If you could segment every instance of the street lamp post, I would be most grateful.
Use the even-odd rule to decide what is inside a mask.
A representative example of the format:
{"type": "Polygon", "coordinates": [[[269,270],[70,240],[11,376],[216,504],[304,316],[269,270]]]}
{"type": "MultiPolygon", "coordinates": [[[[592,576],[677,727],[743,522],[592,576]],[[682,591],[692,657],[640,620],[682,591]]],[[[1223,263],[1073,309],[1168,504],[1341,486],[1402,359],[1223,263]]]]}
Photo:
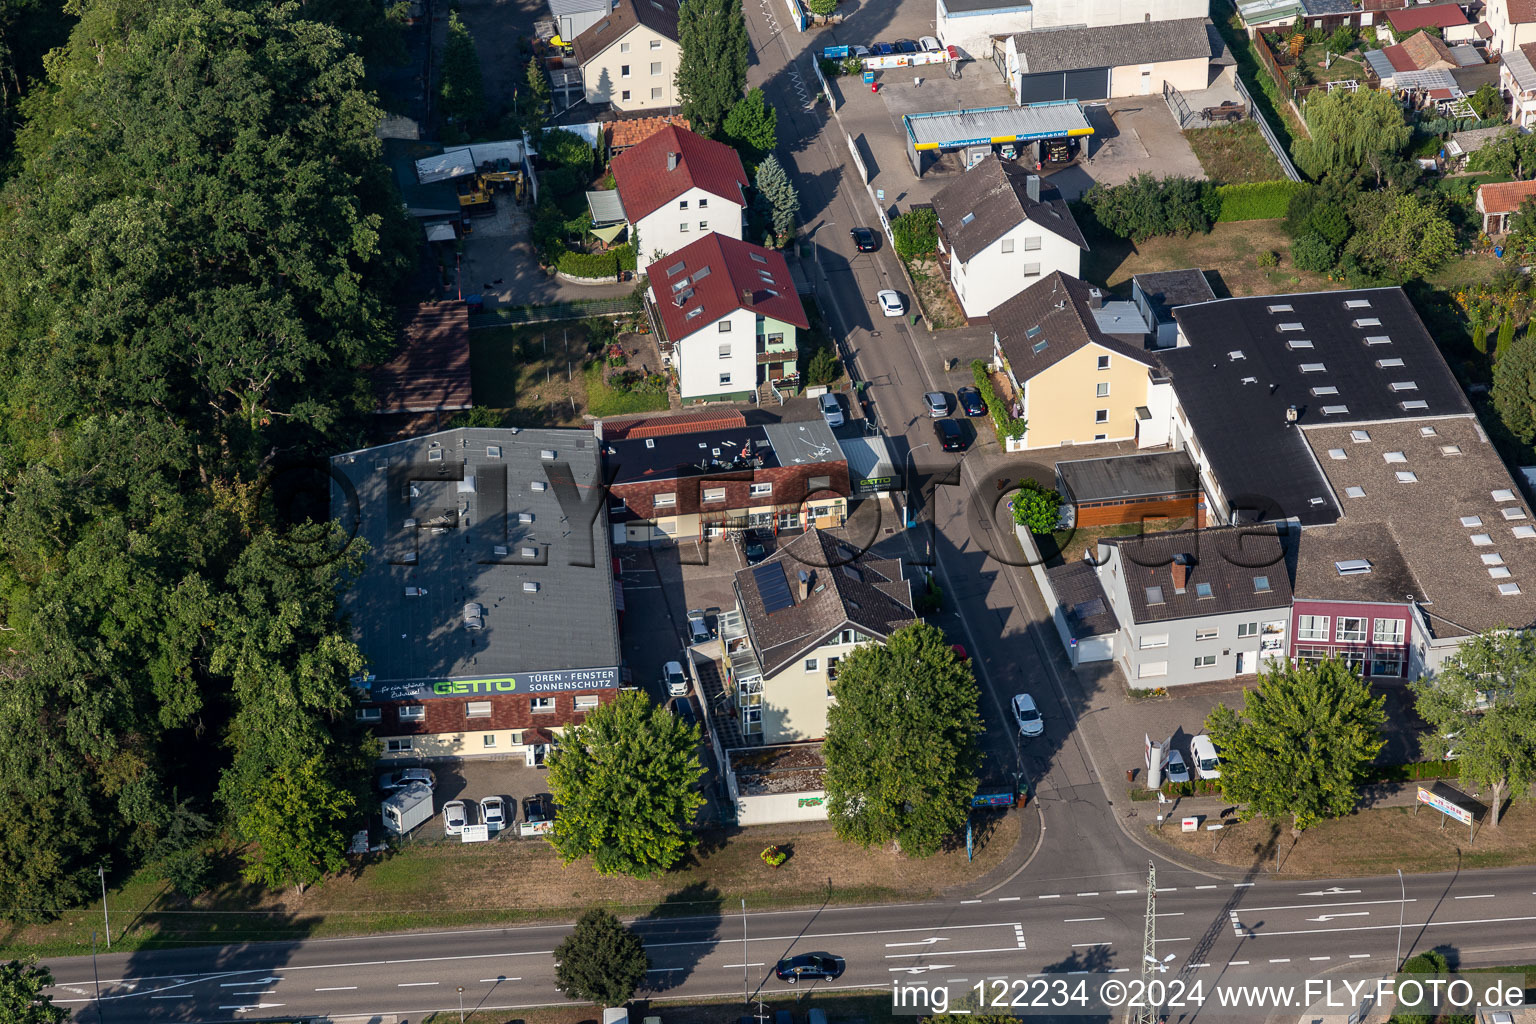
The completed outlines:
{"type": "Polygon", "coordinates": [[[464,1009],[463,998],[464,990],[463,986],[458,986],[458,993],[460,1005],[459,1011],[461,1024],[464,1024],[464,1009]]]}
{"type": "Polygon", "coordinates": [[[905,526],[910,527],[915,525],[915,521],[912,517],[911,510],[912,489],[910,481],[913,470],[913,461],[912,457],[915,451],[922,448],[931,447],[931,442],[926,442],[920,445],[910,448],[907,454],[907,464],[908,474],[907,489],[909,502],[905,526]]]}
{"type": "Polygon", "coordinates": [[[105,931],[106,942],[108,950],[110,951],[110,925],[104,875],[104,867],[99,866],[98,872],[101,883],[101,888],[103,907],[105,931]]]}
{"type": "Polygon", "coordinates": [[[748,963],[747,917],[744,897],[741,902],[743,929],[743,961],[744,983],[744,1006],[750,1006],[748,963]]]}
{"type": "Polygon", "coordinates": [[[104,1023],[99,983],[99,974],[97,963],[96,932],[92,932],[92,960],[95,995],[95,1006],[98,1016],[98,1022],[104,1023]]]}

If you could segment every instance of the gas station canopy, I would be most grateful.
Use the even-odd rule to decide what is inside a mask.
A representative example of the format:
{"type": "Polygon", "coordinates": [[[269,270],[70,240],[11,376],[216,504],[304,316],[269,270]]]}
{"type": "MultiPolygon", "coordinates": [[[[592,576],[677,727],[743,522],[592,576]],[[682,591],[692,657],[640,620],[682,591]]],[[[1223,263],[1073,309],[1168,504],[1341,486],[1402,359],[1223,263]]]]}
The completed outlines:
{"type": "Polygon", "coordinates": [[[963,110],[906,114],[902,118],[911,146],[917,151],[958,149],[973,145],[1002,144],[1054,138],[1092,135],[1093,129],[1079,103],[1068,100],[1020,106],[1001,106],[963,110]]]}

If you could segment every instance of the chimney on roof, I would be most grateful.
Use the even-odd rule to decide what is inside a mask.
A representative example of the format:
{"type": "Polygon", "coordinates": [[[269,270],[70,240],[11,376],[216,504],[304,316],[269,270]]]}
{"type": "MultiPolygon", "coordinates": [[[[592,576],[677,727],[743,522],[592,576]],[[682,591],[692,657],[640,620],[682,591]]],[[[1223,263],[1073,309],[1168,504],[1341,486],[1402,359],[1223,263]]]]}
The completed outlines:
{"type": "Polygon", "coordinates": [[[1090,309],[1095,310],[1102,308],[1103,302],[1103,295],[1101,290],[1097,287],[1090,287],[1088,293],[1088,305],[1090,309]]]}
{"type": "Polygon", "coordinates": [[[1189,571],[1193,564],[1193,557],[1189,554],[1180,554],[1175,556],[1171,568],[1173,584],[1176,592],[1181,593],[1185,591],[1188,581],[1189,571]]]}
{"type": "Polygon", "coordinates": [[[749,306],[753,304],[754,293],[751,289],[743,288],[740,294],[742,304],[749,306]]]}
{"type": "Polygon", "coordinates": [[[811,574],[802,569],[798,574],[799,588],[799,598],[803,603],[808,597],[810,592],[811,574]]]}
{"type": "Polygon", "coordinates": [[[675,152],[669,152],[667,158],[667,170],[671,171],[677,168],[680,158],[680,154],[675,152]]]}
{"type": "Polygon", "coordinates": [[[1285,420],[1287,427],[1298,421],[1299,413],[1296,405],[1292,404],[1288,406],[1285,415],[1285,420]]]}
{"type": "Polygon", "coordinates": [[[1040,202],[1040,176],[1036,175],[1028,175],[1026,178],[1026,193],[1029,199],[1036,202],[1040,202]]]}

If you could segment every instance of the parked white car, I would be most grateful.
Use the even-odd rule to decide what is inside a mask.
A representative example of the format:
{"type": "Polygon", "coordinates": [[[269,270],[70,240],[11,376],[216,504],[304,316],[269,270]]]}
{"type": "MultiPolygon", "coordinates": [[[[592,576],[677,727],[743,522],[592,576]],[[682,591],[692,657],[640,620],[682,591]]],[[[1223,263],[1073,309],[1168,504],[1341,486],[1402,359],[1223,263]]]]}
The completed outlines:
{"type": "Polygon", "coordinates": [[[1029,694],[1022,693],[1014,696],[1011,703],[1013,716],[1020,733],[1026,737],[1036,737],[1044,734],[1043,719],[1033,699],[1029,694]]]}
{"type": "Polygon", "coordinates": [[[883,315],[888,318],[902,317],[905,312],[905,306],[900,296],[895,290],[880,290],[877,294],[877,299],[883,315]]]}
{"type": "Polygon", "coordinates": [[[482,819],[490,833],[495,833],[505,828],[507,824],[504,799],[499,796],[488,796],[480,801],[482,819]]]}
{"type": "Polygon", "coordinates": [[[1220,778],[1220,761],[1215,746],[1207,734],[1202,733],[1192,738],[1190,746],[1190,752],[1196,777],[1203,780],[1214,780],[1220,778]]]}
{"type": "Polygon", "coordinates": [[[668,696],[679,696],[686,695],[688,691],[688,682],[681,663],[677,661],[668,661],[664,667],[663,676],[668,696]]]}
{"type": "Polygon", "coordinates": [[[402,789],[414,782],[422,782],[430,789],[435,788],[435,776],[433,772],[424,768],[409,768],[387,773],[379,779],[378,786],[381,791],[387,793],[402,789]]]}
{"type": "Polygon", "coordinates": [[[450,836],[461,835],[468,820],[467,810],[465,802],[461,800],[453,800],[444,805],[443,812],[445,827],[445,834],[450,836]]]}

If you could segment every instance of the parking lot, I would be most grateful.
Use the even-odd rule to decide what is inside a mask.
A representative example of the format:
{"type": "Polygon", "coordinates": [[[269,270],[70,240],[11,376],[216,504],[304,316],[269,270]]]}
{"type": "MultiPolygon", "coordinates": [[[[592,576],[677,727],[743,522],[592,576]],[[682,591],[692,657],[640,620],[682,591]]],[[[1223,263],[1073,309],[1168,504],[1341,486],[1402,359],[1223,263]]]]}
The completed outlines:
{"type": "Polygon", "coordinates": [[[444,805],[455,800],[465,801],[471,824],[484,824],[478,802],[488,797],[499,796],[505,801],[507,827],[499,833],[490,833],[491,841],[516,839],[525,820],[524,799],[548,794],[547,773],[541,769],[526,767],[522,754],[515,758],[479,759],[434,762],[428,766],[435,776],[433,799],[433,817],[410,831],[410,841],[458,841],[458,837],[445,836],[444,805]]]}

